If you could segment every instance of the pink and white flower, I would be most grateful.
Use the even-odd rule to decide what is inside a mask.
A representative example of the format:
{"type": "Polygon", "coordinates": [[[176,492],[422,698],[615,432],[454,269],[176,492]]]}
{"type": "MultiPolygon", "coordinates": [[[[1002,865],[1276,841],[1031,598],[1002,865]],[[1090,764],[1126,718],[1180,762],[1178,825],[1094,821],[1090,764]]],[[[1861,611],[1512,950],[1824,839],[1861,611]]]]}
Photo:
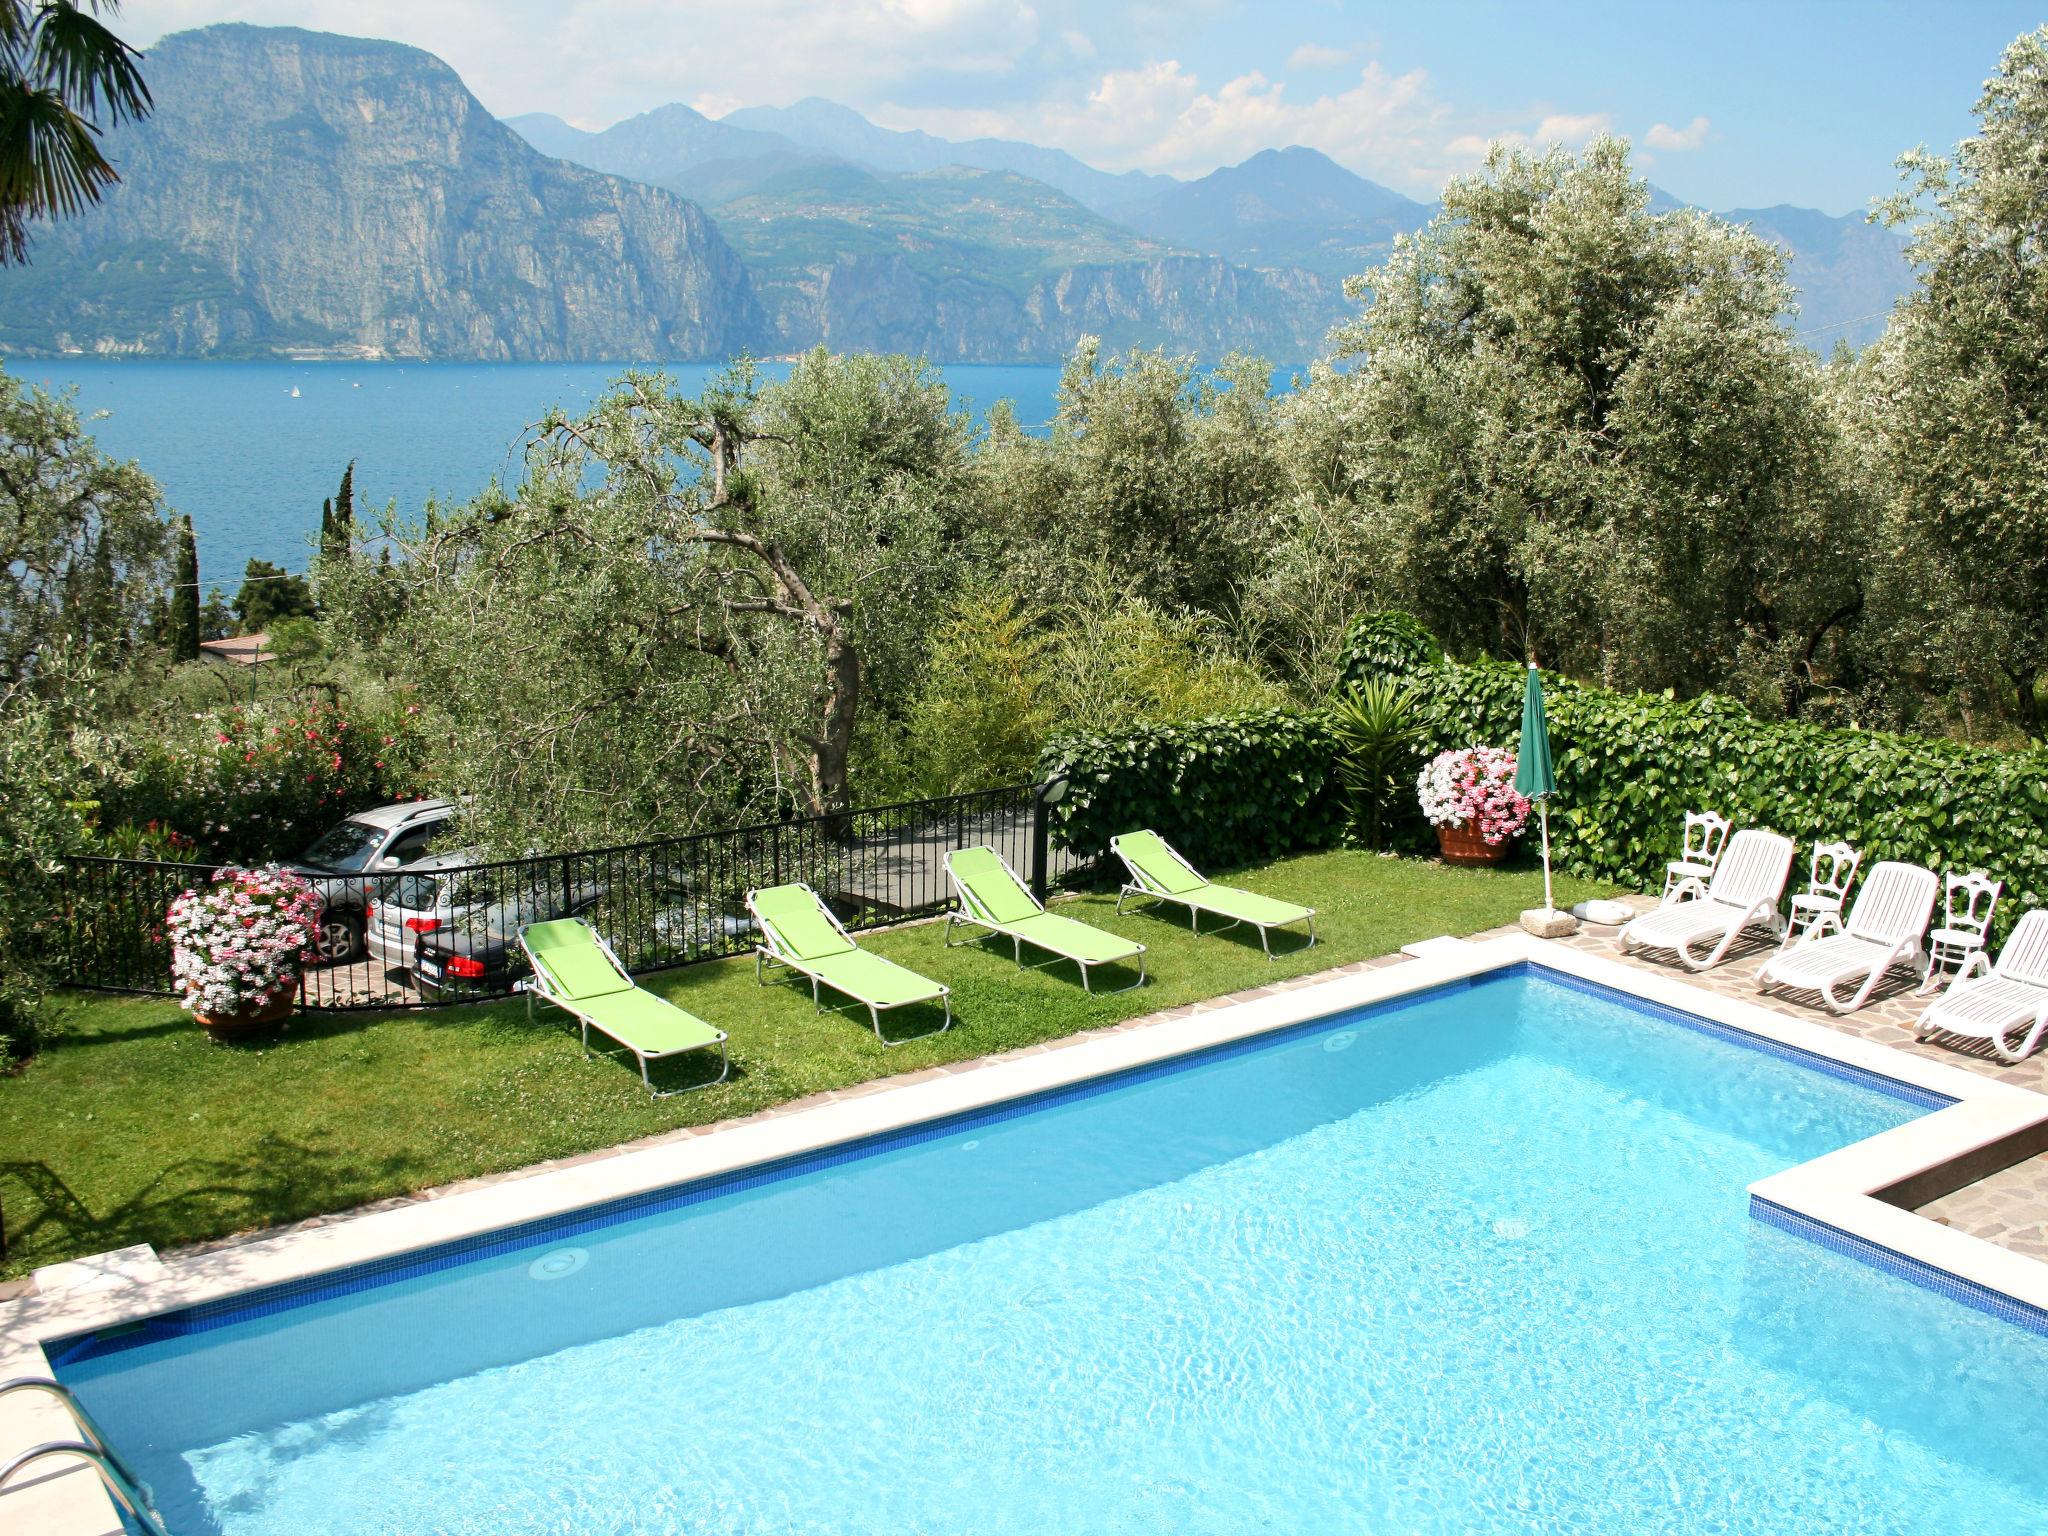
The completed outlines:
{"type": "Polygon", "coordinates": [[[1522,832],[1530,814],[1531,802],[1514,789],[1517,756],[1506,749],[1477,746],[1446,751],[1433,758],[1418,775],[1417,786],[1421,808],[1432,826],[1475,827],[1489,845],[1500,846],[1522,832]]]}
{"type": "Polygon", "coordinates": [[[271,864],[259,870],[230,867],[218,871],[210,887],[182,892],[169,907],[168,931],[173,947],[173,978],[187,1011],[218,1016],[266,1006],[287,995],[298,979],[301,965],[311,959],[324,903],[311,885],[300,877],[271,864]]]}

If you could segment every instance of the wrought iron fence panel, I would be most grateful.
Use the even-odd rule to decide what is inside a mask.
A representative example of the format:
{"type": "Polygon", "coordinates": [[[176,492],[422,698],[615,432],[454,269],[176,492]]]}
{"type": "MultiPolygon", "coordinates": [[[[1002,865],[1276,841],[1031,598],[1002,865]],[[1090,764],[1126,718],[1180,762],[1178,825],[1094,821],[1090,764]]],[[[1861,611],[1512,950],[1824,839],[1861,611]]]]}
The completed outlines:
{"type": "MultiPolygon", "coordinates": [[[[808,884],[855,931],[943,913],[952,898],[943,856],[954,848],[990,845],[1041,892],[1060,883],[1079,861],[1048,844],[1042,785],[1019,786],[698,833],[609,848],[458,865],[429,860],[397,870],[317,878],[325,909],[320,957],[303,971],[300,1002],[308,1009],[420,1007],[509,995],[527,970],[517,935],[526,923],[573,915],[603,933],[629,970],[639,973],[749,953],[757,939],[744,897],[749,890],[793,881],[808,884]]],[[[94,856],[68,862],[62,915],[50,937],[56,965],[74,987],[171,995],[167,910],[180,891],[209,884],[219,867],[94,856]]]]}

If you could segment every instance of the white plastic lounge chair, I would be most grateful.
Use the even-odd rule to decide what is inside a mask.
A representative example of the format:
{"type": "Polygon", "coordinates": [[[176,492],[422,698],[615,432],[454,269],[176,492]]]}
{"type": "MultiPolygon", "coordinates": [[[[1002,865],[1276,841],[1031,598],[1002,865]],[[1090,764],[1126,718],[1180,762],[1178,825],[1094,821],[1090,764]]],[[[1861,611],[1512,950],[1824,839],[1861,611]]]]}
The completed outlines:
{"type": "Polygon", "coordinates": [[[1137,978],[1117,992],[1145,984],[1147,946],[1061,915],[1048,912],[999,854],[985,845],[947,852],[944,862],[959,902],[947,915],[943,940],[950,947],[955,924],[964,923],[986,929],[992,935],[1011,939],[1015,963],[1024,968],[1022,946],[1027,943],[1077,967],[1086,990],[1092,993],[1092,973],[1097,966],[1137,962],[1137,978]]]}
{"type": "Polygon", "coordinates": [[[1946,972],[1958,978],[1971,971],[1988,943],[1991,923],[2003,883],[1980,870],[1963,874],[1945,873],[1943,921],[1928,936],[1929,968],[1920,990],[1924,994],[1938,989],[1946,972]]]}
{"type": "Polygon", "coordinates": [[[2003,1060],[2016,1063],[2031,1055],[2048,1032],[2048,909],[2035,909],[2023,915],[1993,966],[1980,948],[1943,994],[1928,1006],[1915,1029],[1916,1038],[1923,1041],[1938,1033],[1988,1041],[2003,1060]],[[2023,1028],[2027,1033],[2018,1045],[2011,1043],[2023,1028]]]}
{"type": "Polygon", "coordinates": [[[1861,862],[1861,853],[1843,840],[1825,844],[1816,842],[1812,850],[1808,888],[1792,897],[1784,941],[1789,944],[1795,937],[1804,939],[1839,930],[1848,892],[1861,862]]]}
{"type": "Polygon", "coordinates": [[[527,994],[529,1020],[536,998],[578,1018],[585,1056],[591,1055],[589,1033],[593,1027],[619,1043],[622,1052],[600,1052],[607,1055],[630,1053],[638,1062],[645,1087],[656,1099],[725,1081],[729,1068],[726,1033],[634,983],[608,942],[583,922],[572,918],[528,924],[519,932],[519,942],[532,966],[532,975],[518,985],[527,994]],[[663,1091],[654,1089],[649,1073],[650,1062],[714,1046],[720,1051],[721,1071],[711,1082],[663,1091]]]}
{"type": "Polygon", "coordinates": [[[1773,956],[1758,973],[1757,984],[1764,992],[1776,987],[1816,991],[1831,1010],[1845,1015],[1863,1006],[1884,976],[1896,966],[1909,965],[1923,978],[1929,962],[1922,944],[1940,884],[1933,872],[1917,865],[1886,861],[1874,867],[1849,912],[1843,931],[1804,940],[1773,956]],[[1845,1001],[1839,988],[1854,983],[1855,989],[1845,1001]]]}
{"type": "Polygon", "coordinates": [[[1200,935],[1200,917],[1205,913],[1224,919],[1223,928],[1242,923],[1256,927],[1267,959],[1273,959],[1270,939],[1273,929],[1298,922],[1307,924],[1307,942],[1298,948],[1314,946],[1316,909],[1209,881],[1158,834],[1148,829],[1111,837],[1110,844],[1133,878],[1120,891],[1117,908],[1120,915],[1128,898],[1149,897],[1159,904],[1182,904],[1188,908],[1192,931],[1200,935]]]}
{"type": "Polygon", "coordinates": [[[1740,935],[1752,927],[1764,927],[1774,939],[1783,933],[1778,904],[1789,876],[1794,847],[1789,837],[1748,828],[1733,836],[1702,893],[1695,899],[1684,899],[1684,892],[1626,925],[1620,936],[1624,952],[1638,947],[1671,950],[1690,970],[1704,970],[1720,962],[1740,935]],[[1711,944],[1703,955],[1694,953],[1697,945],[1711,944]]]}
{"type": "Polygon", "coordinates": [[[1681,858],[1667,862],[1667,877],[1661,902],[1703,895],[1706,883],[1712,876],[1729,837],[1731,823],[1716,812],[1685,812],[1681,858]]]}

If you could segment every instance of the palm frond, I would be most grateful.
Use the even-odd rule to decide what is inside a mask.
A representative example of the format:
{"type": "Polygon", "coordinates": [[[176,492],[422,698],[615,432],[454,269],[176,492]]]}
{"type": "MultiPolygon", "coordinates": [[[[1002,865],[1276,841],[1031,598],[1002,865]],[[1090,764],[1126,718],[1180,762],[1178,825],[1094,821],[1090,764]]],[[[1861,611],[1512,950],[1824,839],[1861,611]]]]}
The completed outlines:
{"type": "Polygon", "coordinates": [[[25,0],[0,0],[0,70],[16,63],[26,54],[32,38],[35,24],[35,9],[25,0]]]}
{"type": "Polygon", "coordinates": [[[96,200],[101,189],[119,178],[100,152],[93,128],[74,114],[55,90],[32,87],[17,80],[0,80],[0,206],[34,217],[66,216],[79,212],[96,200]]]}
{"type": "MultiPolygon", "coordinates": [[[[152,100],[139,68],[140,54],[71,0],[42,0],[34,24],[34,50],[29,72],[34,83],[55,89],[77,114],[111,125],[147,114],[152,100]]],[[[104,7],[111,14],[115,6],[104,7]]]]}

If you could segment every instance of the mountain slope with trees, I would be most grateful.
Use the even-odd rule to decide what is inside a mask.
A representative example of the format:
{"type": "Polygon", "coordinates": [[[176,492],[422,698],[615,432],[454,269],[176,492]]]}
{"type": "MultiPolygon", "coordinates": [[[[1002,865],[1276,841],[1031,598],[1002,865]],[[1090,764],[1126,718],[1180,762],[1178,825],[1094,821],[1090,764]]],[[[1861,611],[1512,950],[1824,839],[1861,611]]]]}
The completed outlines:
{"type": "MultiPolygon", "coordinates": [[[[1193,180],[1091,172],[1062,153],[996,140],[956,141],[880,128],[845,106],[812,98],[786,108],[744,108],[716,121],[676,103],[589,135],[543,113],[511,121],[540,148],[599,169],[653,181],[702,201],[750,257],[750,268],[765,291],[805,290],[818,310],[815,328],[783,326],[784,344],[851,336],[896,337],[879,344],[914,349],[936,344],[939,360],[1019,357],[1014,338],[989,337],[979,350],[949,350],[947,324],[901,330],[906,307],[931,297],[855,262],[856,272],[836,273],[837,240],[851,224],[873,229],[901,222],[901,202],[918,196],[917,174],[964,167],[1028,177],[1063,192],[1141,240],[1276,276],[1264,285],[1240,275],[1218,295],[1278,287],[1271,314],[1257,325],[1210,323],[1177,335],[1155,318],[1118,332],[1119,338],[1200,347],[1205,336],[1236,335],[1281,355],[1307,357],[1340,313],[1333,284],[1385,259],[1396,236],[1421,230],[1436,209],[1346,170],[1318,151],[1299,146],[1267,150],[1193,180]],[[838,222],[808,224],[808,188],[856,170],[873,173],[874,202],[863,210],[854,195],[840,198],[838,222]],[[777,237],[757,238],[744,219],[779,226],[777,237]],[[1290,351],[1290,336],[1308,337],[1308,351],[1290,351]]],[[[1863,346],[1882,330],[1884,313],[1911,282],[1901,237],[1864,216],[1782,206],[1724,215],[1754,228],[1786,251],[1797,329],[1821,352],[1841,341],[1863,346]]],[[[1016,264],[998,232],[972,259],[989,272],[1016,264]]],[[[921,216],[945,238],[947,209],[934,200],[921,216]]],[[[1663,213],[1684,205],[1652,187],[1650,211],[1663,213]]],[[[1095,259],[1076,247],[1072,264],[1095,259]]]]}
{"type": "Polygon", "coordinates": [[[836,350],[905,351],[948,361],[1057,360],[1090,333],[1117,345],[1169,343],[1213,356],[1245,348],[1288,358],[1311,356],[1342,306],[1338,285],[1298,273],[1276,275],[1239,268],[1213,257],[1197,257],[1134,234],[1040,182],[1010,173],[953,167],[917,174],[875,175],[846,164],[825,163],[776,177],[752,192],[719,205],[712,212],[747,262],[786,351],[820,344],[836,350]]]}
{"type": "Polygon", "coordinates": [[[671,192],[547,159],[487,113],[444,63],[412,47],[286,29],[225,25],[165,38],[148,57],[155,113],[107,134],[105,150],[124,178],[96,209],[42,230],[29,274],[0,288],[0,346],[183,356],[263,356],[291,350],[367,356],[545,360],[617,356],[718,357],[755,343],[763,326],[745,271],[701,209],[671,192]]]}
{"type": "Polygon", "coordinates": [[[1097,170],[1064,151],[1016,141],[986,138],[955,142],[919,131],[892,130],[880,127],[849,107],[813,96],[784,107],[752,106],[735,110],[719,121],[732,127],[768,132],[818,153],[891,172],[923,172],[954,165],[1010,173],[1041,181],[1100,213],[1173,183],[1171,178],[1140,172],[1110,173],[1097,170]]]}
{"type": "Polygon", "coordinates": [[[1347,170],[1316,150],[1299,147],[1263,151],[1238,165],[1221,168],[1197,180],[1176,184],[1110,211],[1120,221],[1155,238],[1252,265],[1299,267],[1342,280],[1383,258],[1397,234],[1412,232],[1428,220],[1430,208],[1347,170]]]}

